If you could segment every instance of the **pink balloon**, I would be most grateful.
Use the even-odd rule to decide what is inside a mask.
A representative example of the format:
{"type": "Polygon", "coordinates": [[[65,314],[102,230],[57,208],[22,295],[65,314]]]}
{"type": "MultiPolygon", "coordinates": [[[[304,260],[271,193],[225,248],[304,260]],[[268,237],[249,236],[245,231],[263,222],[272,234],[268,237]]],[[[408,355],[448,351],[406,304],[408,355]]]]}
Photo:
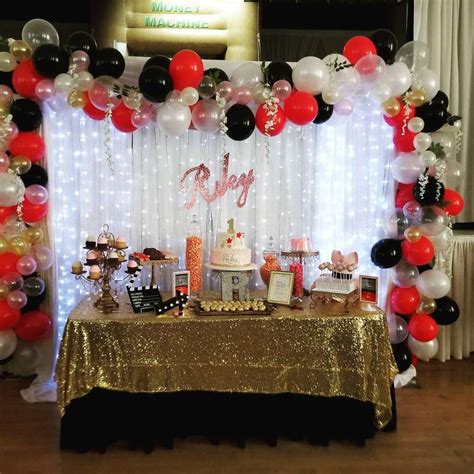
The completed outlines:
{"type": "Polygon", "coordinates": [[[69,62],[70,66],[75,66],[75,72],[80,72],[88,69],[90,63],[90,59],[88,54],[84,51],[80,50],[77,50],[72,53],[69,59],[69,62]]]}
{"type": "Polygon", "coordinates": [[[10,308],[15,310],[19,310],[23,308],[27,303],[27,296],[23,291],[17,290],[9,293],[7,297],[7,303],[10,308]]]}
{"type": "Polygon", "coordinates": [[[10,291],[13,291],[21,289],[23,285],[23,277],[17,272],[7,272],[2,276],[0,280],[3,284],[7,286],[10,291]]]}
{"type": "Polygon", "coordinates": [[[277,80],[273,85],[272,89],[274,97],[278,98],[279,100],[283,102],[284,101],[291,95],[292,91],[292,87],[291,85],[288,81],[284,80],[277,80]]]}
{"type": "Polygon", "coordinates": [[[205,99],[200,101],[193,107],[192,114],[192,122],[196,129],[203,132],[214,133],[219,130],[220,116],[220,109],[215,99],[205,99]]]}
{"type": "Polygon", "coordinates": [[[234,100],[238,103],[244,105],[248,104],[253,98],[253,92],[251,88],[246,86],[239,86],[241,87],[237,87],[234,91],[234,100]]]}
{"type": "Polygon", "coordinates": [[[18,135],[19,131],[17,125],[13,122],[9,122],[7,126],[4,129],[6,133],[6,138],[11,141],[15,139],[18,135]]]}
{"type": "Polygon", "coordinates": [[[220,97],[225,99],[227,102],[231,100],[233,95],[233,85],[228,81],[222,81],[217,85],[216,90],[216,94],[219,94],[220,97]]]}
{"type": "Polygon", "coordinates": [[[48,192],[46,188],[40,185],[34,184],[27,187],[25,191],[25,196],[28,201],[36,205],[40,205],[46,203],[48,199],[48,192]]]}
{"type": "Polygon", "coordinates": [[[351,114],[353,110],[353,105],[351,101],[343,98],[344,99],[339,100],[334,106],[334,110],[338,115],[347,116],[351,114]]]}
{"type": "Polygon", "coordinates": [[[1,151],[0,154],[0,172],[6,172],[10,165],[10,160],[8,156],[5,152],[1,151]]]}
{"type": "Polygon", "coordinates": [[[53,260],[53,256],[51,250],[44,245],[38,244],[33,247],[33,252],[37,265],[37,271],[41,272],[49,269],[52,265],[53,260]]]}
{"type": "Polygon", "coordinates": [[[142,108],[134,111],[131,116],[131,122],[135,127],[140,128],[144,127],[149,124],[152,120],[152,108],[142,108]]]}
{"type": "Polygon", "coordinates": [[[17,270],[21,275],[26,276],[30,275],[36,271],[37,266],[36,262],[34,258],[30,256],[22,256],[18,261],[16,267],[17,270]]]}
{"type": "Polygon", "coordinates": [[[70,108],[69,104],[68,103],[67,98],[64,94],[60,93],[57,93],[50,99],[47,102],[50,108],[56,113],[60,113],[70,108]]]}
{"type": "Polygon", "coordinates": [[[56,91],[54,85],[54,81],[50,79],[44,79],[36,84],[35,92],[39,100],[46,101],[50,100],[56,95],[56,91]]]}
{"type": "Polygon", "coordinates": [[[8,105],[12,102],[13,98],[13,92],[10,87],[9,87],[5,85],[0,85],[0,105],[8,105]]]}

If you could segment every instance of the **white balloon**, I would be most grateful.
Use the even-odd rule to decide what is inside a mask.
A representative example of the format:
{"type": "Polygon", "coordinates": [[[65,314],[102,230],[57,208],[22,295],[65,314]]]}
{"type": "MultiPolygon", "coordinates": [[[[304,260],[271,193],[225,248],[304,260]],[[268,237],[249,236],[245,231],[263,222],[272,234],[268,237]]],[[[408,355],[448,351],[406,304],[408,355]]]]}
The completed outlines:
{"type": "Polygon", "coordinates": [[[3,171],[0,175],[0,206],[5,207],[10,207],[16,205],[18,201],[21,201],[23,197],[25,189],[23,182],[20,178],[15,175],[8,173],[3,173],[3,171]]]}
{"type": "Polygon", "coordinates": [[[371,91],[372,96],[377,100],[377,102],[381,104],[386,101],[391,97],[391,89],[389,84],[384,80],[380,81],[378,81],[374,86],[371,91]]]}
{"type": "Polygon", "coordinates": [[[451,282],[448,276],[443,271],[432,269],[424,272],[419,276],[416,282],[416,288],[422,295],[428,298],[438,299],[447,295],[451,288],[451,282]]]}
{"type": "Polygon", "coordinates": [[[454,188],[458,187],[462,183],[463,177],[463,170],[461,164],[454,159],[446,160],[446,166],[447,166],[445,175],[446,183],[449,188],[454,188]]]}
{"type": "Polygon", "coordinates": [[[193,87],[185,87],[181,92],[181,99],[183,103],[189,106],[193,105],[197,103],[199,99],[199,94],[197,90],[193,87]]]}
{"type": "Polygon", "coordinates": [[[344,98],[340,100],[334,105],[334,112],[339,115],[343,116],[347,116],[351,114],[353,110],[353,103],[349,100],[345,98],[344,98]]]}
{"type": "Polygon", "coordinates": [[[73,78],[69,75],[65,73],[60,73],[54,80],[54,85],[57,92],[63,93],[67,94],[67,93],[71,92],[74,86],[74,82],[73,78]]]}
{"type": "Polygon", "coordinates": [[[306,92],[312,95],[320,94],[328,85],[329,81],[329,75],[327,67],[321,59],[313,56],[309,56],[303,58],[297,62],[293,70],[292,75],[294,86],[300,91],[306,92]]]}
{"type": "Polygon", "coordinates": [[[417,153],[401,153],[396,159],[392,161],[390,165],[392,174],[395,180],[404,184],[408,184],[416,182],[419,176],[424,170],[425,166],[423,161],[417,153]]]}
{"type": "Polygon", "coordinates": [[[94,81],[94,77],[87,71],[80,71],[78,74],[77,79],[76,81],[78,90],[83,91],[88,91],[92,86],[94,81]]]}
{"type": "Polygon", "coordinates": [[[263,83],[264,79],[264,75],[260,66],[255,63],[248,62],[242,64],[236,68],[232,74],[231,79],[232,84],[236,87],[247,86],[253,88],[259,83],[263,83]]]}
{"type": "Polygon", "coordinates": [[[179,103],[172,103],[174,104],[165,103],[158,109],[157,116],[157,123],[165,135],[172,136],[178,136],[187,132],[191,122],[191,112],[189,106],[179,103]]]}
{"type": "Polygon", "coordinates": [[[424,91],[428,99],[430,100],[434,98],[440,89],[439,78],[438,74],[433,71],[429,69],[423,69],[413,75],[412,81],[412,85],[414,89],[419,89],[424,91]]]}
{"type": "Polygon", "coordinates": [[[404,63],[398,62],[393,64],[386,67],[386,71],[385,80],[391,87],[391,96],[396,97],[401,95],[409,89],[411,85],[411,76],[409,68],[404,63]]]}
{"type": "Polygon", "coordinates": [[[432,142],[431,136],[427,133],[421,132],[416,135],[413,141],[416,150],[421,152],[427,150],[430,146],[432,142]]]}
{"type": "Polygon", "coordinates": [[[17,338],[15,332],[11,329],[9,329],[0,331],[0,360],[6,359],[12,355],[17,345],[17,338]]]}
{"type": "Polygon", "coordinates": [[[436,355],[439,346],[437,338],[427,342],[423,342],[416,340],[413,336],[409,335],[408,338],[408,346],[411,352],[420,360],[427,361],[436,355]]]}
{"type": "Polygon", "coordinates": [[[327,104],[335,105],[341,98],[341,95],[338,89],[332,87],[328,87],[327,89],[323,91],[322,96],[323,101],[327,104]]]}
{"type": "Polygon", "coordinates": [[[425,150],[420,153],[420,155],[422,159],[427,167],[433,166],[436,162],[437,158],[435,153],[429,150],[425,150]]]}
{"type": "Polygon", "coordinates": [[[414,133],[418,133],[422,131],[424,127],[424,122],[422,118],[418,117],[412,117],[408,122],[408,130],[414,133]]]}

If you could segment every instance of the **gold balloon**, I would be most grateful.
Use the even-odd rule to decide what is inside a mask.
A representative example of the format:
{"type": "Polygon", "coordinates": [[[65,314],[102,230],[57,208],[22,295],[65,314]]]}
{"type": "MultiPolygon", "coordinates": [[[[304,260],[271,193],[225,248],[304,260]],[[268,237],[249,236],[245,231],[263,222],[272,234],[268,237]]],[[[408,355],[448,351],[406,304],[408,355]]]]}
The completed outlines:
{"type": "Polygon", "coordinates": [[[10,48],[10,53],[17,61],[21,62],[30,59],[32,55],[32,50],[30,46],[26,42],[22,40],[16,40],[11,43],[10,48]]]}
{"type": "Polygon", "coordinates": [[[9,250],[19,256],[24,256],[28,254],[30,252],[31,248],[31,243],[23,237],[21,236],[16,236],[11,239],[9,243],[9,250]]]}
{"type": "Polygon", "coordinates": [[[8,242],[4,237],[0,236],[0,253],[3,253],[8,251],[8,242]]]}
{"type": "Polygon", "coordinates": [[[401,107],[399,102],[394,98],[389,99],[383,103],[384,113],[386,115],[390,117],[393,117],[400,113],[401,107]]]}
{"type": "Polygon", "coordinates": [[[10,104],[0,104],[0,118],[4,118],[8,116],[10,112],[10,104]]]}
{"type": "Polygon", "coordinates": [[[404,232],[404,234],[405,238],[411,242],[418,242],[421,238],[423,234],[422,234],[421,230],[417,227],[408,227],[404,232]]]}
{"type": "Polygon", "coordinates": [[[74,108],[82,108],[86,105],[86,101],[85,96],[83,92],[76,90],[74,90],[69,94],[67,99],[70,106],[74,108]]]}
{"type": "Polygon", "coordinates": [[[407,95],[408,101],[412,106],[418,107],[425,103],[427,100],[425,93],[421,90],[420,90],[415,89],[410,91],[407,95]]]}
{"type": "Polygon", "coordinates": [[[29,158],[25,156],[21,155],[19,155],[11,159],[9,168],[16,172],[17,174],[22,175],[28,172],[31,168],[32,164],[29,158]]]}
{"type": "Polygon", "coordinates": [[[434,299],[428,298],[423,298],[419,305],[417,309],[417,313],[422,313],[431,314],[436,310],[437,306],[436,302],[434,299]]]}
{"type": "Polygon", "coordinates": [[[5,284],[1,283],[0,284],[0,300],[5,300],[7,297],[9,293],[9,289],[8,288],[5,284]]]}
{"type": "Polygon", "coordinates": [[[23,235],[26,240],[33,244],[41,242],[43,240],[44,236],[42,229],[38,227],[29,227],[24,231],[23,235]]]}

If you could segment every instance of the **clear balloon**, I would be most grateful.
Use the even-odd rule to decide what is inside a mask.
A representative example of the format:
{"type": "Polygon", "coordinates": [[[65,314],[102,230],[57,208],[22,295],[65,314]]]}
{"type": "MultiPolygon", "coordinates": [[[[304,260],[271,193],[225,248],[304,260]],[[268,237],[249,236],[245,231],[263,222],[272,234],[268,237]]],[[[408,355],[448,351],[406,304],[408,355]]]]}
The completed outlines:
{"type": "Polygon", "coordinates": [[[358,60],[354,67],[355,70],[359,73],[360,79],[360,84],[363,89],[368,90],[378,81],[382,79],[385,75],[386,66],[384,61],[380,56],[373,54],[375,55],[368,55],[364,56],[358,60]]]}
{"type": "Polygon", "coordinates": [[[398,344],[404,341],[409,335],[407,322],[399,316],[394,316],[396,317],[391,317],[388,321],[388,329],[390,341],[393,344],[398,344]]]}
{"type": "Polygon", "coordinates": [[[18,201],[21,201],[25,190],[23,182],[20,178],[14,175],[7,173],[0,173],[0,206],[4,207],[8,207],[16,205],[18,201]]]}
{"type": "Polygon", "coordinates": [[[44,187],[40,185],[34,184],[27,187],[25,191],[25,198],[33,204],[38,205],[46,203],[48,200],[48,190],[44,187]]]}
{"type": "Polygon", "coordinates": [[[19,131],[17,126],[14,122],[10,122],[6,124],[5,124],[3,129],[7,140],[10,141],[14,140],[18,135],[19,131]]]}
{"type": "Polygon", "coordinates": [[[26,276],[30,275],[35,272],[37,267],[35,259],[32,257],[27,255],[20,258],[17,263],[16,268],[19,273],[23,276],[26,276]]]}
{"type": "Polygon", "coordinates": [[[31,375],[35,373],[39,364],[41,360],[41,356],[39,351],[37,347],[29,343],[19,340],[14,355],[13,362],[15,369],[15,373],[24,376],[31,375]]]}
{"type": "Polygon", "coordinates": [[[233,96],[233,86],[231,82],[227,81],[222,81],[217,85],[216,90],[216,94],[220,96],[219,97],[223,98],[227,102],[231,100],[233,96]]]}
{"type": "Polygon", "coordinates": [[[193,87],[185,87],[181,92],[181,99],[183,103],[189,106],[191,106],[197,103],[199,99],[199,94],[197,90],[193,87]]]}
{"type": "Polygon", "coordinates": [[[165,102],[170,105],[173,105],[179,103],[179,104],[183,104],[182,95],[181,97],[181,92],[177,90],[172,90],[167,94],[165,102]]]}
{"type": "Polygon", "coordinates": [[[395,63],[388,66],[387,65],[385,79],[389,85],[391,89],[391,97],[397,97],[403,94],[410,88],[411,84],[411,74],[409,69],[406,64],[399,62],[401,63],[395,63]]]}
{"type": "Polygon", "coordinates": [[[0,152],[0,172],[6,172],[10,165],[10,160],[8,156],[4,151],[0,152]]]}
{"type": "Polygon", "coordinates": [[[220,118],[220,110],[217,103],[214,99],[205,99],[196,104],[192,112],[192,120],[193,124],[197,130],[208,133],[214,133],[219,130],[220,118]]]}
{"type": "Polygon", "coordinates": [[[11,88],[6,85],[0,84],[0,105],[10,105],[13,100],[13,92],[11,88]]]}
{"type": "Polygon", "coordinates": [[[24,280],[23,289],[24,293],[28,296],[35,297],[40,295],[44,292],[45,288],[45,283],[41,278],[37,277],[30,277],[24,280]]]}
{"type": "Polygon", "coordinates": [[[420,71],[413,75],[412,84],[412,89],[419,89],[424,91],[428,100],[434,99],[440,88],[440,83],[438,74],[433,71],[429,69],[425,69],[420,71]]]}
{"type": "Polygon", "coordinates": [[[283,102],[291,95],[292,91],[292,87],[290,83],[286,80],[282,79],[283,80],[279,80],[274,83],[272,88],[273,96],[277,98],[282,102],[283,102]]]}
{"type": "Polygon", "coordinates": [[[37,271],[41,272],[49,269],[52,265],[53,260],[53,256],[51,250],[44,245],[38,244],[33,247],[33,255],[36,261],[37,265],[37,271]]]}
{"type": "Polygon", "coordinates": [[[258,84],[264,82],[264,75],[261,68],[258,64],[248,62],[242,64],[236,68],[232,74],[231,78],[231,82],[235,88],[236,87],[246,86],[252,89],[258,84]]]}
{"type": "Polygon", "coordinates": [[[148,108],[141,108],[134,111],[131,116],[131,123],[137,128],[142,128],[149,124],[153,119],[152,109],[148,108]]]}
{"type": "Polygon", "coordinates": [[[86,91],[90,90],[94,82],[94,79],[92,75],[87,71],[80,71],[78,74],[76,81],[77,89],[80,91],[86,91]]]}
{"type": "Polygon", "coordinates": [[[73,77],[68,74],[64,73],[60,73],[54,80],[54,84],[55,90],[61,93],[67,94],[71,92],[72,91],[74,86],[74,82],[73,77]]]}
{"type": "Polygon", "coordinates": [[[395,180],[401,183],[406,184],[415,183],[420,175],[424,170],[425,166],[421,158],[415,153],[402,153],[397,156],[397,158],[391,162],[390,166],[392,174],[395,180]]]}
{"type": "Polygon", "coordinates": [[[0,278],[0,282],[7,287],[10,292],[16,291],[21,289],[23,285],[23,277],[17,272],[7,272],[0,278]]]}
{"type": "Polygon", "coordinates": [[[443,271],[432,269],[424,272],[419,276],[416,282],[416,287],[420,294],[427,298],[438,299],[447,295],[451,288],[451,282],[448,276],[443,271]]]}
{"type": "Polygon", "coordinates": [[[463,172],[462,165],[454,159],[450,159],[446,161],[446,172],[445,177],[447,186],[450,188],[455,188],[459,186],[462,182],[464,173],[463,172]]]}
{"type": "Polygon", "coordinates": [[[422,131],[424,126],[424,122],[422,118],[418,117],[412,117],[408,122],[408,130],[414,133],[418,133],[422,131]]]}
{"type": "Polygon", "coordinates": [[[438,341],[436,338],[430,341],[426,342],[422,342],[417,340],[409,334],[408,339],[408,346],[411,352],[419,359],[424,361],[428,361],[435,356],[438,351],[438,341]]]}
{"type": "Polygon", "coordinates": [[[427,68],[429,61],[430,52],[428,46],[424,42],[420,41],[411,41],[404,44],[398,51],[395,56],[395,60],[403,63],[412,71],[419,72],[427,68]]]}
{"type": "Polygon", "coordinates": [[[5,237],[10,238],[17,236],[22,234],[26,227],[24,223],[18,219],[16,214],[14,214],[5,219],[4,223],[4,227],[3,229],[5,237]]]}
{"type": "Polygon", "coordinates": [[[257,84],[254,89],[253,93],[255,102],[258,104],[264,104],[271,96],[271,89],[267,86],[263,84],[257,84]]]}
{"type": "Polygon", "coordinates": [[[326,64],[320,59],[313,56],[308,56],[299,60],[293,69],[292,76],[293,83],[298,91],[306,92],[312,95],[320,94],[329,85],[329,74],[326,64]]]}
{"type": "Polygon", "coordinates": [[[42,101],[48,101],[52,99],[56,94],[56,90],[54,85],[54,81],[50,79],[44,79],[36,84],[35,91],[37,97],[42,101]]]}
{"type": "Polygon", "coordinates": [[[93,105],[97,108],[104,111],[110,106],[112,109],[117,107],[119,105],[120,101],[117,96],[119,91],[121,91],[121,87],[117,80],[110,76],[99,76],[94,82],[89,91],[89,97],[93,105]]]}
{"type": "Polygon", "coordinates": [[[68,109],[69,109],[69,105],[67,100],[67,96],[63,94],[56,93],[53,98],[49,99],[47,103],[48,103],[48,105],[55,113],[59,114],[63,112],[68,109]]]}
{"type": "Polygon", "coordinates": [[[396,209],[395,211],[388,213],[385,217],[383,221],[383,226],[389,238],[396,239],[403,239],[404,235],[404,231],[410,226],[410,220],[406,217],[401,209],[396,209]]]}
{"type": "Polygon", "coordinates": [[[452,231],[448,228],[436,235],[430,236],[430,241],[432,242],[435,252],[439,253],[445,251],[449,248],[450,242],[452,235],[452,231]]]}
{"type": "Polygon", "coordinates": [[[203,77],[197,89],[198,92],[200,97],[204,99],[210,98],[214,96],[216,92],[216,82],[213,77],[207,76],[203,76],[203,77]]]}
{"type": "Polygon", "coordinates": [[[413,140],[413,144],[414,144],[416,150],[420,152],[422,151],[426,151],[430,146],[432,142],[431,137],[428,133],[424,133],[422,132],[417,134],[413,140]]]}
{"type": "Polygon", "coordinates": [[[17,337],[13,329],[8,329],[0,331],[0,360],[6,359],[14,353],[17,346],[17,337]]]}
{"type": "Polygon", "coordinates": [[[27,303],[27,296],[24,291],[19,290],[14,291],[10,292],[7,298],[7,303],[9,307],[15,310],[19,310],[23,308],[27,303]]]}
{"type": "Polygon", "coordinates": [[[377,82],[374,86],[371,91],[372,96],[374,97],[379,104],[381,104],[388,100],[391,96],[391,90],[390,85],[384,80],[382,80],[377,82]]]}
{"type": "Polygon", "coordinates": [[[22,256],[26,255],[30,252],[31,246],[30,242],[21,235],[18,235],[13,237],[10,241],[8,245],[10,251],[18,256],[22,256]]]}
{"type": "Polygon", "coordinates": [[[422,214],[422,207],[417,201],[413,200],[412,201],[408,201],[403,207],[403,214],[408,218],[411,223],[416,224],[418,221],[422,214]]]}
{"type": "Polygon", "coordinates": [[[239,86],[241,87],[236,87],[234,91],[234,97],[235,101],[239,104],[245,105],[247,104],[252,100],[253,96],[253,92],[251,88],[247,86],[239,86]]]}
{"type": "Polygon", "coordinates": [[[43,44],[53,44],[59,46],[59,36],[53,25],[47,21],[42,19],[32,19],[25,24],[22,30],[22,39],[30,46],[33,51],[39,46],[43,44]]]}
{"type": "Polygon", "coordinates": [[[340,100],[334,105],[334,112],[342,116],[347,116],[351,114],[353,110],[353,105],[351,101],[345,98],[340,100]]]}
{"type": "Polygon", "coordinates": [[[334,85],[340,93],[342,97],[346,98],[346,99],[351,97],[356,93],[359,88],[360,84],[360,76],[358,72],[352,67],[348,67],[341,70],[334,72],[332,80],[334,85]]]}
{"type": "Polygon", "coordinates": [[[69,59],[69,64],[74,68],[74,72],[78,73],[87,70],[90,64],[90,58],[88,54],[84,51],[80,50],[75,50],[71,55],[69,59]]]}
{"type": "Polygon", "coordinates": [[[401,260],[392,270],[392,277],[393,281],[398,287],[407,288],[415,285],[415,283],[419,275],[419,269],[414,265],[410,264],[403,260],[401,260]]]}
{"type": "Polygon", "coordinates": [[[0,52],[0,72],[9,72],[13,71],[16,67],[17,63],[14,57],[8,52],[0,52]]]}
{"type": "Polygon", "coordinates": [[[452,134],[441,131],[437,131],[430,134],[431,136],[432,143],[441,145],[443,148],[444,157],[448,158],[452,157],[455,152],[455,140],[452,134]]]}
{"type": "Polygon", "coordinates": [[[158,109],[157,118],[157,122],[160,128],[166,135],[173,136],[178,136],[186,133],[191,123],[191,112],[188,106],[178,103],[172,104],[166,103],[158,109]]]}
{"type": "Polygon", "coordinates": [[[449,223],[449,219],[445,211],[441,208],[437,206],[423,206],[422,213],[420,219],[420,228],[425,235],[429,236],[433,236],[438,234],[444,231],[449,223]]]}

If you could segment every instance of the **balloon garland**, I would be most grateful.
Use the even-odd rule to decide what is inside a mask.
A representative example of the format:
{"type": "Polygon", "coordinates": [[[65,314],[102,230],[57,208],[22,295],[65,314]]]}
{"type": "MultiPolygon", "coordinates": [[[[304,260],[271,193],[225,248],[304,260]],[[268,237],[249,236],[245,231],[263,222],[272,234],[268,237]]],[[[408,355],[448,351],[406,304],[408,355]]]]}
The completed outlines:
{"type": "Polygon", "coordinates": [[[399,49],[396,37],[388,30],[377,30],[369,37],[355,36],[346,43],[342,54],[332,54],[324,58],[304,57],[293,68],[285,62],[272,62],[262,66],[251,62],[240,64],[229,78],[224,71],[216,68],[205,70],[200,56],[192,50],[180,50],[171,59],[157,55],[147,60],[139,76],[137,88],[119,82],[125,67],[124,57],[114,48],[98,49],[94,38],[86,32],[74,32],[60,48],[58,34],[50,23],[36,18],[25,24],[21,40],[10,40],[10,53],[2,53],[0,64],[0,218],[5,230],[0,239],[0,349],[0,359],[9,357],[14,351],[16,334],[27,342],[42,337],[50,325],[36,307],[42,287],[35,272],[46,270],[51,263],[47,248],[39,243],[42,236],[39,227],[29,226],[43,219],[47,212],[47,174],[40,164],[45,152],[44,142],[36,131],[41,123],[41,112],[36,101],[44,102],[58,114],[68,107],[81,108],[90,119],[104,121],[106,158],[113,172],[113,160],[110,138],[110,125],[127,134],[155,122],[165,135],[180,136],[192,127],[203,132],[221,134],[222,156],[226,152],[225,137],[240,141],[249,138],[256,128],[265,138],[265,154],[269,161],[271,138],[282,133],[288,121],[298,126],[321,125],[336,115],[343,117],[352,114],[354,100],[361,99],[383,108],[385,121],[394,129],[393,143],[398,156],[391,162],[391,172],[398,185],[395,201],[396,210],[386,217],[384,225],[388,237],[373,245],[371,256],[374,265],[391,270],[395,285],[390,294],[389,331],[398,365],[401,371],[417,358],[427,360],[437,352],[437,324],[452,324],[459,317],[459,307],[447,295],[450,285],[448,275],[433,267],[434,257],[449,248],[451,218],[463,211],[463,199],[455,190],[462,180],[462,172],[454,157],[460,146],[460,118],[448,113],[449,98],[439,88],[439,77],[428,68],[429,48],[420,41],[409,42],[399,49]],[[19,316],[21,307],[31,309],[27,317],[19,316]],[[256,112],[248,105],[257,103],[256,112]]]}

